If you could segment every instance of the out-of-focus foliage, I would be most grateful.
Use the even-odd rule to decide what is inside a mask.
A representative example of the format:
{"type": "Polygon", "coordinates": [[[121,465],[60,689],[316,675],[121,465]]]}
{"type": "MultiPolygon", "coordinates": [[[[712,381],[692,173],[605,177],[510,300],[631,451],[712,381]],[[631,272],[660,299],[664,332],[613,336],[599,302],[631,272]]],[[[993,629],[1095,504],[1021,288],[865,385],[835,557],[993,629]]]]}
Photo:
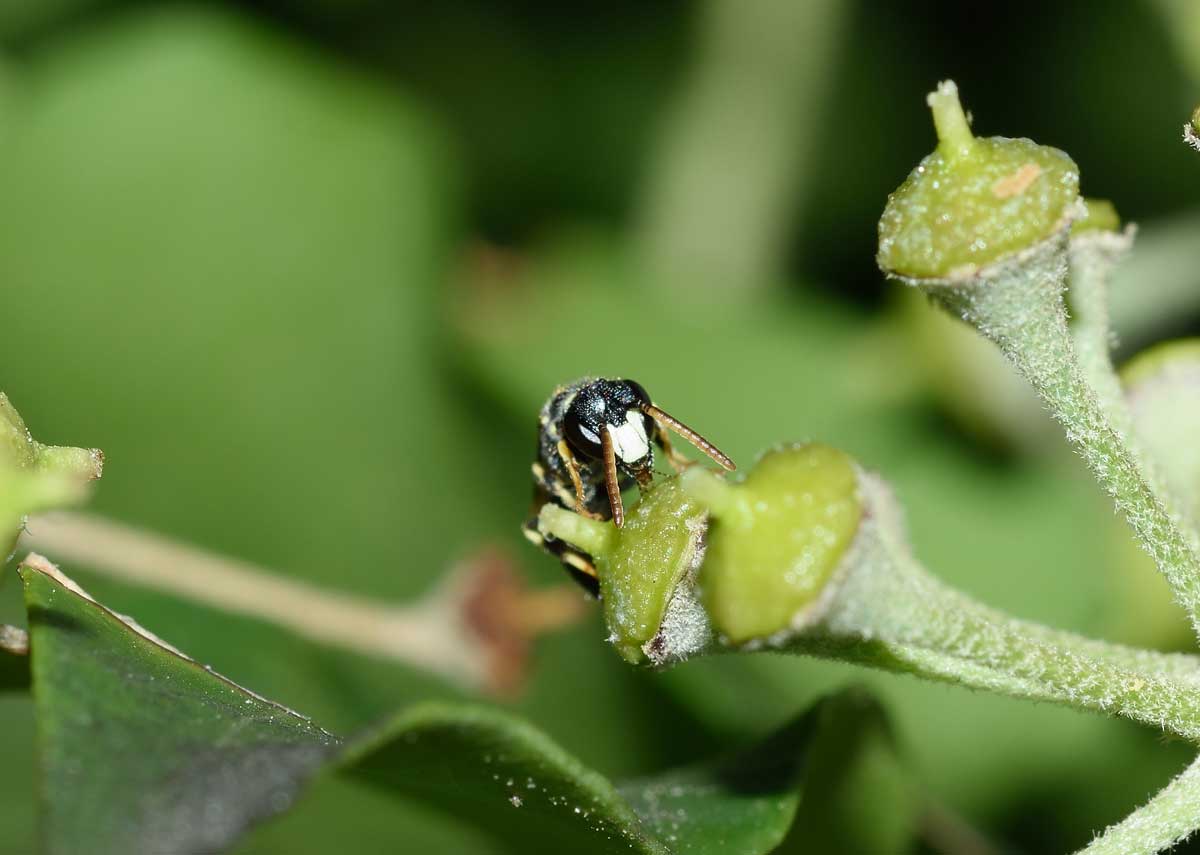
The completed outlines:
{"type": "MultiPolygon", "coordinates": [[[[714,3],[707,19],[692,4],[487,4],[465,0],[403,9],[371,0],[346,4],[293,0],[177,7],[108,0],[4,3],[0,32],[0,379],[39,440],[103,447],[109,459],[95,509],[325,585],[394,600],[414,595],[486,541],[505,544],[539,585],[560,582],[560,569],[520,543],[536,410],[553,385],[585,373],[628,374],[742,462],[779,440],[833,442],[884,473],[902,495],[917,551],[945,580],[1019,616],[1114,639],[1146,626],[1113,578],[1121,558],[1105,536],[1112,516],[1095,489],[1024,405],[1010,425],[963,399],[1012,382],[952,351],[957,385],[942,387],[919,307],[895,313],[874,269],[875,222],[896,179],[934,145],[926,116],[911,107],[936,79],[954,76],[986,121],[977,134],[1012,128],[1072,154],[1086,193],[1113,199],[1126,218],[1144,223],[1132,263],[1147,273],[1118,286],[1134,344],[1196,328],[1199,302],[1174,259],[1194,257],[1200,170],[1177,130],[1197,99],[1174,23],[1152,3],[834,4],[837,23],[810,35],[826,60],[789,71],[813,105],[784,128],[803,153],[779,175],[730,161],[720,181],[777,181],[785,190],[745,187],[772,205],[772,241],[727,238],[775,255],[745,261],[740,269],[773,271],[768,282],[728,282],[734,300],[698,300],[649,273],[644,203],[671,110],[712,56],[696,47],[703,26],[756,4],[714,3]],[[973,36],[982,28],[1009,36],[991,48],[973,36]],[[1147,309],[1162,284],[1169,309],[1147,309]],[[970,412],[969,431],[946,412],[970,412]]],[[[763,737],[830,689],[864,679],[888,711],[907,771],[939,810],[1025,852],[1057,852],[1080,844],[1166,781],[1185,756],[1131,725],[818,663],[765,658],[697,661],[663,674],[635,672],[614,656],[597,617],[540,644],[530,686],[511,707],[608,777],[646,776],[763,737]]],[[[343,732],[414,700],[461,696],[427,675],[298,641],[268,626],[79,573],[89,590],[222,672],[343,732]]],[[[336,779],[255,836],[247,851],[489,851],[487,841],[449,816],[336,779]]],[[[34,847],[33,710],[27,697],[0,694],[0,827],[12,852],[34,847]]],[[[896,777],[870,765],[851,789],[892,805],[896,777]]],[[[19,622],[18,585],[0,588],[0,622],[19,622]]],[[[899,807],[878,822],[899,841],[913,829],[899,807]]]]}
{"type": "MultiPolygon", "coordinates": [[[[897,786],[888,815],[899,822],[871,825],[873,835],[903,833],[911,818],[910,786],[897,770],[880,710],[860,693],[847,692],[824,701],[754,747],[735,756],[614,785],[524,721],[487,708],[446,704],[420,704],[344,742],[304,717],[234,684],[99,604],[49,562],[34,555],[20,567],[29,616],[40,756],[38,795],[44,807],[44,852],[222,852],[254,823],[290,808],[298,793],[321,773],[352,776],[396,797],[436,806],[513,852],[529,849],[605,853],[616,847],[648,855],[773,851],[787,836],[803,794],[830,793],[857,776],[883,775],[897,786]]],[[[832,842],[863,839],[855,818],[861,787],[831,803],[842,821],[822,828],[832,842]]]]}

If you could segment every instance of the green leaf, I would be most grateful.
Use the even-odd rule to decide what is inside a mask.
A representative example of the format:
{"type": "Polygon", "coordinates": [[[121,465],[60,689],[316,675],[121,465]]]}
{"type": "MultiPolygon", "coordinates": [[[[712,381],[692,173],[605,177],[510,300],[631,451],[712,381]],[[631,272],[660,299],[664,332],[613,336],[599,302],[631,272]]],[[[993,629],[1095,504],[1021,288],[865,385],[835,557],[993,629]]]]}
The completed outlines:
{"type": "Polygon", "coordinates": [[[771,852],[785,837],[796,813],[813,749],[832,726],[855,731],[879,710],[856,692],[846,692],[821,702],[759,744],[733,757],[615,785],[580,762],[523,720],[486,708],[428,704],[403,713],[373,736],[349,748],[345,760],[349,771],[393,792],[425,801],[480,826],[515,851],[526,852],[536,839],[539,851],[608,852],[618,848],[650,853],[771,852]]]}
{"type": "MultiPolygon", "coordinates": [[[[860,814],[852,798],[846,811],[839,802],[848,782],[854,785],[868,783],[860,759],[881,760],[879,734],[887,730],[881,707],[863,691],[852,688],[827,697],[764,740],[730,760],[674,772],[620,786],[620,790],[643,818],[675,851],[689,854],[775,851],[786,833],[790,852],[798,839],[822,844],[794,851],[899,851],[904,847],[862,848],[834,844],[871,840],[862,830],[846,834],[847,822],[833,822],[860,814]]],[[[904,797],[876,806],[871,821],[879,833],[885,826],[898,841],[896,818],[908,815],[904,797]]],[[[889,795],[901,795],[894,787],[889,795]]]]}
{"type": "Polygon", "coordinates": [[[480,826],[496,838],[519,851],[535,839],[548,851],[610,852],[616,843],[635,852],[664,853],[670,850],[643,828],[638,816],[607,779],[582,764],[536,728],[515,717],[486,708],[428,703],[405,712],[347,750],[345,765],[347,771],[397,795],[418,799],[480,826]]]}
{"type": "Polygon", "coordinates": [[[285,809],[305,779],[335,747],[336,739],[298,714],[243,689],[169,647],[97,603],[45,560],[32,555],[21,567],[30,626],[33,683],[38,729],[43,840],[48,853],[212,852],[227,846],[253,821],[285,809]]]}
{"type": "Polygon", "coordinates": [[[422,801],[477,826],[513,851],[528,852],[536,839],[536,851],[609,852],[619,848],[648,853],[769,852],[785,838],[796,812],[813,748],[831,727],[855,730],[879,710],[854,691],[821,702],[756,746],[733,757],[615,785],[599,773],[591,770],[526,721],[490,708],[428,703],[404,712],[371,735],[351,743],[339,765],[348,773],[394,794],[422,801]]]}
{"type": "Polygon", "coordinates": [[[504,846],[528,852],[531,840],[547,851],[610,852],[616,844],[640,853],[768,852],[784,839],[795,816],[813,747],[832,726],[856,732],[864,710],[878,712],[855,695],[826,700],[755,747],[733,758],[618,785],[581,763],[535,727],[509,714],[476,706],[429,703],[412,708],[365,735],[344,743],[303,717],[234,684],[96,602],[46,560],[32,555],[21,567],[31,630],[33,684],[37,714],[46,850],[50,852],[213,852],[230,847],[250,825],[287,808],[316,773],[341,773],[389,793],[445,810],[504,846]]]}

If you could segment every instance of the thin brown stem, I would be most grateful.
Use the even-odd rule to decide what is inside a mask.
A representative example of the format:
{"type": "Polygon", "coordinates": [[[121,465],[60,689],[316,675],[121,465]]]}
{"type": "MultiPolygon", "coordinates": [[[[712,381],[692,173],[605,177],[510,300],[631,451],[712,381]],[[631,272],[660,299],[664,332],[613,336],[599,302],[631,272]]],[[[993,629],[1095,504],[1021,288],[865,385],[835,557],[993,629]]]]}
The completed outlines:
{"type": "Polygon", "coordinates": [[[390,659],[431,672],[471,689],[511,691],[523,673],[529,636],[560,628],[578,619],[583,603],[573,612],[553,590],[531,594],[521,588],[514,572],[493,552],[457,566],[440,585],[413,603],[392,604],[326,589],[286,577],[253,564],[174,541],[163,536],[95,516],[63,512],[33,517],[22,539],[23,546],[123,581],[275,624],[308,639],[368,655],[390,659]]]}

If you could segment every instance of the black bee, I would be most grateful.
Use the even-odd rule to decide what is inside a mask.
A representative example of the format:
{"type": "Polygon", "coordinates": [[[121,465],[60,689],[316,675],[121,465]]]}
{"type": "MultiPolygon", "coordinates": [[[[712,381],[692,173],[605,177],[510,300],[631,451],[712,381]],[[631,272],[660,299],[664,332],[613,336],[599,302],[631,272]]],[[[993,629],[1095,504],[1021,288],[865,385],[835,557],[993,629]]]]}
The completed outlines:
{"type": "Polygon", "coordinates": [[[543,407],[539,416],[537,460],[532,464],[534,483],[533,516],[524,524],[525,537],[559,559],[576,580],[595,597],[600,592],[593,558],[538,530],[537,513],[547,501],[597,520],[611,520],[620,528],[625,516],[620,492],[636,484],[644,490],[653,480],[653,446],[657,444],[677,472],[692,463],[672,449],[666,428],[670,428],[727,470],[735,470],[733,461],[702,436],[652,403],[644,388],[635,381],[622,379],[586,378],[558,387],[543,407]]]}

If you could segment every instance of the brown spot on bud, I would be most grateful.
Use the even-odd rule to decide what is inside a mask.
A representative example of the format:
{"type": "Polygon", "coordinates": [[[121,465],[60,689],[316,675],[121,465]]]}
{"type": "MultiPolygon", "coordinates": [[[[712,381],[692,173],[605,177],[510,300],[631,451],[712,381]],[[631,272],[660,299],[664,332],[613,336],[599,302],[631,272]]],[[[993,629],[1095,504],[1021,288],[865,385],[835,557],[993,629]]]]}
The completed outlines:
{"type": "Polygon", "coordinates": [[[999,199],[1007,199],[1022,193],[1042,174],[1042,168],[1034,162],[1028,162],[1022,166],[1015,172],[1010,175],[999,179],[993,183],[991,190],[994,196],[999,199]]]}

